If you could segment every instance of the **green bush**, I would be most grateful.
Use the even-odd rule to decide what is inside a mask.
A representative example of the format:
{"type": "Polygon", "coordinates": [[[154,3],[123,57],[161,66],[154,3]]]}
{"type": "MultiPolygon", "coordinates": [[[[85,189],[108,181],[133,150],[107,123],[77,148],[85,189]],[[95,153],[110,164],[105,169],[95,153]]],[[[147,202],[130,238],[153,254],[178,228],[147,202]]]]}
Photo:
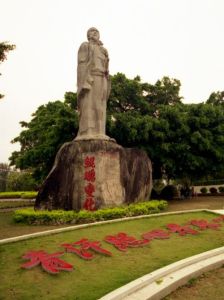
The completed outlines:
{"type": "Polygon", "coordinates": [[[205,187],[204,187],[200,189],[200,191],[202,194],[206,194],[208,191],[209,190],[205,187]]]}
{"type": "Polygon", "coordinates": [[[211,194],[217,194],[217,189],[215,187],[211,187],[209,190],[211,194]]]}
{"type": "Polygon", "coordinates": [[[18,191],[16,192],[0,192],[0,199],[10,199],[17,198],[28,199],[32,199],[36,197],[37,196],[37,192],[30,191],[28,192],[22,191],[18,191]]]}
{"type": "Polygon", "coordinates": [[[171,200],[178,197],[178,191],[176,186],[172,185],[168,185],[164,187],[160,194],[160,197],[163,199],[167,200],[171,200]]]}
{"type": "Polygon", "coordinates": [[[22,192],[1,192],[0,195],[0,199],[6,199],[17,198],[21,198],[21,196],[22,192]]]}
{"type": "Polygon", "coordinates": [[[91,212],[86,210],[82,210],[78,212],[72,211],[55,210],[51,211],[36,211],[30,208],[26,209],[16,210],[13,217],[14,221],[23,223],[32,224],[76,224],[89,223],[98,221],[109,220],[125,217],[156,213],[159,212],[167,207],[167,202],[163,200],[152,200],[150,201],[137,203],[126,206],[111,208],[106,208],[91,212]]]}
{"type": "Polygon", "coordinates": [[[7,178],[6,191],[14,191],[35,190],[35,189],[37,185],[31,173],[27,172],[9,172],[7,178]]]}
{"type": "Polygon", "coordinates": [[[220,186],[219,188],[218,186],[218,189],[220,193],[224,193],[224,186],[220,186]]]}
{"type": "Polygon", "coordinates": [[[21,197],[23,199],[32,199],[36,198],[38,192],[22,192],[21,197]]]}
{"type": "Polygon", "coordinates": [[[153,188],[152,187],[151,196],[150,195],[151,199],[159,199],[159,197],[160,197],[158,192],[153,188]]]}

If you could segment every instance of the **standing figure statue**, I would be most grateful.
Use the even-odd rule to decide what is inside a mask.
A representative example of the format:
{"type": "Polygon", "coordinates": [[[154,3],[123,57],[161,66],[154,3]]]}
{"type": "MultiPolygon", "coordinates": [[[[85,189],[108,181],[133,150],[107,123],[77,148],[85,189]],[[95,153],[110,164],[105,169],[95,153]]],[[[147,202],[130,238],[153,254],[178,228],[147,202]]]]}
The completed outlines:
{"type": "Polygon", "coordinates": [[[76,140],[85,139],[109,139],[109,137],[105,135],[106,121],[106,108],[110,90],[109,72],[108,68],[109,64],[109,58],[107,50],[103,46],[102,42],[100,40],[100,35],[98,30],[92,27],[87,32],[88,42],[82,43],[78,52],[77,85],[78,88],[77,93],[79,117],[79,131],[76,140]]]}

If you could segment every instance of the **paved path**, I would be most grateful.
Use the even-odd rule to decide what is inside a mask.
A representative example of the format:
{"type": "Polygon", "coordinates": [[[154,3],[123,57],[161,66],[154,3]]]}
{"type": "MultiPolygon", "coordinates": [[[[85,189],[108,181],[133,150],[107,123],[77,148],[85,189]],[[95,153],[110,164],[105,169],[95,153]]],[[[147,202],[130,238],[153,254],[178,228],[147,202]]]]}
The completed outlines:
{"type": "Polygon", "coordinates": [[[220,210],[224,210],[224,197],[222,196],[205,196],[203,197],[194,197],[190,199],[176,200],[168,201],[168,211],[179,211],[183,210],[200,209],[220,210]]]}

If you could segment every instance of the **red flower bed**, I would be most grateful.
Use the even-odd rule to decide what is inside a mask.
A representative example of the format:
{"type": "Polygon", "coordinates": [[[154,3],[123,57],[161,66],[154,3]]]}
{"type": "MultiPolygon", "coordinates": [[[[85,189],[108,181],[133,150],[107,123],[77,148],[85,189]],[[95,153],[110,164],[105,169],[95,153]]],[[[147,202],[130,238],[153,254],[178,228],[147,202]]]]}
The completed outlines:
{"type": "MultiPolygon", "coordinates": [[[[111,252],[104,248],[102,246],[100,241],[91,241],[85,238],[78,241],[70,243],[64,243],[60,246],[65,249],[65,252],[58,252],[50,254],[42,250],[36,251],[28,251],[22,258],[30,261],[23,264],[21,267],[25,269],[30,269],[40,264],[44,270],[52,274],[58,274],[61,270],[68,271],[73,271],[73,266],[58,258],[66,252],[73,253],[86,260],[91,260],[95,257],[92,252],[108,256],[112,256],[111,252]]],[[[191,227],[192,226],[198,227],[201,230],[215,229],[215,230],[219,229],[224,221],[224,215],[211,220],[214,222],[209,222],[206,220],[191,220],[185,225],[181,225],[173,223],[167,224],[166,227],[169,230],[155,229],[142,234],[142,239],[138,239],[123,232],[118,233],[113,235],[109,235],[104,238],[104,241],[113,245],[117,249],[121,251],[126,251],[131,248],[146,246],[154,239],[169,239],[171,233],[177,233],[181,236],[186,236],[187,234],[196,235],[200,233],[191,227]]],[[[91,159],[91,163],[95,162],[91,159]]]]}

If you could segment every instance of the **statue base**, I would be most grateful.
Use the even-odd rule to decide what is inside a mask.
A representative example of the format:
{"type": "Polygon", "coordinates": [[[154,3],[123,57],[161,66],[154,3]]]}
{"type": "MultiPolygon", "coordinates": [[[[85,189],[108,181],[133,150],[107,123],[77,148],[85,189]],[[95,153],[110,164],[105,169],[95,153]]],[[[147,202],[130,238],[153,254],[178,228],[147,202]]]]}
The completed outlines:
{"type": "Polygon", "coordinates": [[[149,199],[152,186],[152,173],[151,162],[145,152],[141,150],[132,148],[124,148],[116,143],[115,140],[91,139],[77,139],[63,145],[57,154],[54,165],[45,181],[41,187],[36,199],[35,206],[36,209],[55,209],[74,210],[78,211],[81,209],[93,210],[105,207],[112,207],[145,200],[149,199]]]}

